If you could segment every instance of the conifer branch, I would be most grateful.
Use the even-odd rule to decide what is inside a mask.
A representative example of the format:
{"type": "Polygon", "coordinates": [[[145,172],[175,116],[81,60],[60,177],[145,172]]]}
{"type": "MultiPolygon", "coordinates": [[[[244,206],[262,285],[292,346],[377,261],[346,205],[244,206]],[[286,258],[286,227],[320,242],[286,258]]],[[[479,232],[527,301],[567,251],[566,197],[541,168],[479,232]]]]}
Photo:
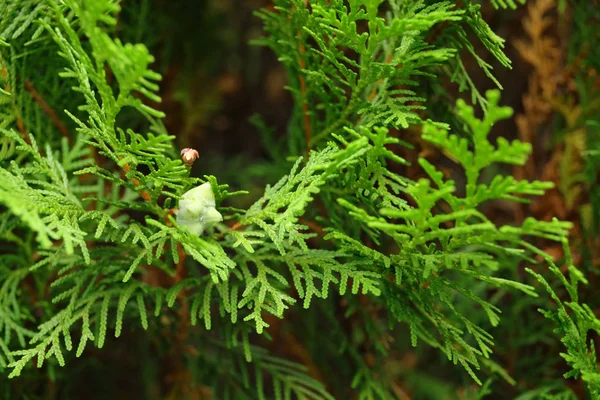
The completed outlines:
{"type": "MultiPolygon", "coordinates": [[[[132,36],[128,22],[140,5],[132,3],[122,16],[119,0],[16,0],[0,14],[0,62],[0,306],[0,394],[26,374],[36,380],[71,375],[75,357],[98,357],[122,344],[138,357],[129,340],[148,345],[153,353],[166,354],[160,369],[159,392],[176,398],[200,393],[217,398],[334,399],[450,398],[458,393],[465,398],[481,399],[493,389],[515,387],[510,396],[572,398],[574,391],[561,380],[546,381],[556,370],[561,345],[569,376],[583,381],[593,397],[600,397],[598,365],[591,336],[600,333],[600,323],[579,284],[587,282],[567,239],[573,223],[530,216],[516,224],[497,217],[488,206],[524,203],[553,189],[554,183],[521,179],[502,174],[506,166],[526,166],[533,150],[527,134],[512,142],[493,130],[496,124],[512,116],[512,109],[501,104],[499,90],[480,93],[465,54],[497,85],[490,62],[481,49],[509,68],[503,41],[484,20],[479,5],[472,2],[372,0],[275,0],[275,6],[257,13],[265,26],[265,37],[257,42],[271,48],[285,67],[295,109],[283,137],[259,122],[266,153],[272,158],[249,165],[244,157],[215,161],[217,176],[190,177],[195,159],[209,160],[203,149],[177,149],[158,109],[160,75],[152,70],[156,41],[129,44],[126,39],[142,36],[144,17],[132,36]],[[397,132],[416,133],[448,160],[433,162],[428,152],[410,156],[412,140],[400,141],[397,132]],[[530,348],[530,342],[543,347],[544,357],[533,373],[509,356],[530,348]],[[444,74],[471,96],[471,105],[461,99],[450,105],[444,74]],[[223,183],[227,176],[254,192],[245,199],[223,183]],[[531,312],[537,308],[555,324],[557,335],[531,312]],[[261,335],[272,336],[272,354],[259,347],[261,335]],[[73,129],[51,107],[60,105],[72,121],[73,129]],[[274,184],[255,190],[257,176],[274,184]],[[457,381],[437,379],[449,369],[457,381]],[[42,95],[31,82],[34,75],[37,87],[52,88],[42,95]],[[412,360],[439,360],[433,367],[412,360]],[[525,264],[532,277],[519,273],[525,264]]],[[[515,8],[520,1],[492,0],[498,8],[515,8]]]]}
{"type": "MultiPolygon", "coordinates": [[[[150,202],[152,199],[150,195],[147,191],[142,189],[139,192],[142,197],[145,201],[150,202]]],[[[136,178],[130,178],[130,180],[136,188],[140,186],[140,181],[136,178]]],[[[124,163],[123,166],[123,172],[124,170],[126,176],[130,171],[130,167],[128,163],[124,163]]]]}
{"type": "MultiPolygon", "coordinates": [[[[25,141],[29,144],[30,140],[29,134],[26,129],[23,122],[20,111],[16,107],[12,107],[16,117],[16,125],[18,129],[25,141]]],[[[11,93],[12,91],[9,81],[8,71],[1,56],[0,57],[0,75],[6,82],[3,90],[7,93],[11,93]]]]}
{"type": "Polygon", "coordinates": [[[58,129],[62,136],[66,138],[71,142],[72,138],[63,122],[58,117],[53,109],[48,104],[35,88],[30,81],[26,80],[24,84],[25,89],[30,92],[35,101],[39,104],[42,109],[48,116],[57,129],[58,129]]]}

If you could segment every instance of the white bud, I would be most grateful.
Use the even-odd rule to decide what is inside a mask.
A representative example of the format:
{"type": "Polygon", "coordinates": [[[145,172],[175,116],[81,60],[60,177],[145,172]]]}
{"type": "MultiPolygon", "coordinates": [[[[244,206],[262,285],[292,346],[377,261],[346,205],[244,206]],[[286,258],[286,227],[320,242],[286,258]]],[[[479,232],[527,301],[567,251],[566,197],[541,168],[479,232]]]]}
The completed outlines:
{"type": "Polygon", "coordinates": [[[184,194],[179,202],[179,210],[177,213],[177,223],[182,226],[186,226],[191,232],[200,236],[206,227],[215,223],[223,220],[222,215],[215,209],[216,205],[213,191],[211,186],[208,182],[190,190],[184,194]]]}

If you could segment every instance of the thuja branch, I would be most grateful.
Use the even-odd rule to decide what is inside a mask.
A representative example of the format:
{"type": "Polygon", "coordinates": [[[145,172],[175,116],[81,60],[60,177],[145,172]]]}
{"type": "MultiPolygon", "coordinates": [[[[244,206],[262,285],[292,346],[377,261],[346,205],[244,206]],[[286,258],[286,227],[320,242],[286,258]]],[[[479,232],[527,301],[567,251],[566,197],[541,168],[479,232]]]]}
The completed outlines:
{"type": "Polygon", "coordinates": [[[30,80],[26,80],[24,84],[26,90],[31,94],[35,101],[39,104],[42,109],[48,116],[57,129],[58,129],[62,136],[66,138],[71,142],[72,138],[67,129],[65,125],[56,114],[54,110],[44,99],[35,88],[30,80]]]}
{"type": "MultiPolygon", "coordinates": [[[[150,195],[147,190],[141,189],[143,190],[138,190],[141,196],[145,201],[150,202],[152,199],[150,195]]],[[[131,177],[133,178],[127,178],[133,183],[134,187],[138,188],[140,185],[140,181],[136,178],[131,177]]],[[[130,167],[128,163],[123,164],[123,169],[125,173],[126,178],[128,176],[127,175],[130,171],[130,167]]]]}
{"type": "Polygon", "coordinates": [[[336,131],[348,122],[348,119],[356,109],[359,100],[358,98],[364,87],[362,84],[352,91],[349,101],[344,110],[337,119],[328,126],[319,132],[311,139],[310,143],[311,147],[315,145],[324,138],[336,131]]]}
{"type": "MultiPolygon", "coordinates": [[[[23,122],[20,109],[13,103],[13,111],[16,117],[16,122],[17,128],[23,137],[26,143],[30,144],[31,140],[23,122]]],[[[5,93],[11,93],[12,89],[9,82],[9,78],[8,71],[3,59],[0,55],[0,74],[6,82],[4,89],[5,93]]]]}

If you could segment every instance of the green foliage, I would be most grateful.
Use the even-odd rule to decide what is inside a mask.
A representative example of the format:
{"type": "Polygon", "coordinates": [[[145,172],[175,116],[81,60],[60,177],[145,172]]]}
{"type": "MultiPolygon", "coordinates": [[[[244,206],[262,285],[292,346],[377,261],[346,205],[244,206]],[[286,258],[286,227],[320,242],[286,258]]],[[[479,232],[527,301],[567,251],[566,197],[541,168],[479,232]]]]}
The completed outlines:
{"type": "Polygon", "coordinates": [[[515,1],[511,0],[506,1],[504,0],[492,0],[492,4],[497,8],[508,8],[515,9],[517,8],[519,4],[525,4],[526,0],[519,0],[515,1]]]}
{"type": "MultiPolygon", "coordinates": [[[[428,4],[424,1],[401,2],[395,1],[385,2],[389,9],[380,17],[379,12],[383,1],[334,1],[313,1],[309,10],[302,0],[289,1],[276,1],[277,12],[259,12],[269,36],[257,42],[274,50],[287,70],[296,106],[290,129],[290,148],[293,153],[300,153],[306,136],[312,146],[324,142],[329,135],[344,126],[359,124],[369,128],[378,125],[404,128],[421,121],[420,110],[424,110],[425,99],[414,90],[423,79],[436,78],[441,70],[460,82],[461,88],[467,89],[465,81],[470,80],[456,51],[465,46],[491,78],[491,66],[476,55],[473,47],[469,42],[464,28],[468,26],[475,31],[487,49],[506,66],[510,62],[502,52],[503,40],[494,34],[479,14],[479,6],[468,3],[462,9],[446,1],[428,4]],[[431,44],[430,32],[437,26],[445,24],[441,35],[431,44]],[[303,118],[309,118],[309,123],[302,124],[303,118]]],[[[486,103],[473,86],[469,85],[474,97],[486,103]]]]}
{"type": "MultiPolygon", "coordinates": [[[[113,339],[133,334],[149,338],[165,358],[174,357],[194,374],[191,380],[209,388],[216,398],[383,399],[398,398],[398,373],[386,368],[386,361],[403,351],[437,351],[427,354],[437,365],[461,364],[455,373],[480,385],[465,391],[465,398],[480,399],[492,392],[494,378],[518,384],[502,359],[494,357],[494,331],[504,323],[502,298],[512,296],[528,303],[541,294],[519,271],[525,265],[557,304],[558,310],[542,312],[556,323],[567,353],[562,355],[573,370],[565,376],[584,379],[594,399],[600,394],[594,348],[586,336],[600,326],[590,307],[578,301],[577,283],[586,281],[567,256],[570,282],[535,240],[566,245],[570,223],[526,218],[521,224],[503,224],[484,213],[488,202],[523,203],[553,187],[552,183],[522,180],[499,173],[503,165],[524,165],[532,150],[530,143],[490,137],[495,124],[512,116],[512,109],[501,106],[498,89],[480,94],[466,71],[461,53],[469,53],[492,80],[491,65],[476,53],[466,27],[502,66],[511,66],[502,50],[504,43],[483,20],[477,3],[441,1],[276,1],[275,10],[258,12],[268,35],[257,42],[273,49],[286,69],[295,106],[287,134],[288,158],[274,141],[264,144],[278,168],[295,159],[289,171],[245,210],[228,206],[230,198],[247,192],[231,192],[213,176],[195,178],[180,160],[160,110],[160,75],[151,68],[155,60],[145,44],[122,43],[117,34],[118,0],[73,0],[36,2],[19,0],[0,7],[0,86],[0,376],[17,382],[24,376],[78,363],[74,358],[93,359],[92,346],[103,350],[113,339]],[[307,330],[305,344],[324,367],[334,360],[344,381],[339,387],[319,381],[319,373],[266,351],[262,337],[279,339],[287,334],[276,319],[285,319],[300,332],[307,330]],[[173,217],[183,193],[208,181],[224,220],[195,235],[173,217]],[[418,158],[420,178],[413,180],[405,171],[410,164],[401,154],[412,146],[397,137],[422,127],[422,140],[439,149],[457,168],[454,180],[425,157],[418,158]],[[445,73],[483,109],[482,118],[476,117],[474,108],[459,98],[447,121],[433,121],[425,102],[444,91],[438,80],[445,73]],[[34,84],[60,112],[54,119],[25,86],[34,84]],[[550,282],[553,278],[564,285],[571,301],[564,301],[550,282]],[[33,66],[42,59],[49,60],[46,69],[33,66]],[[398,335],[398,345],[386,339],[391,332],[398,335]]],[[[549,385],[520,393],[523,399],[539,396],[571,397],[563,385],[549,385]]],[[[492,1],[496,7],[515,8],[516,1],[492,1]]],[[[454,386],[435,393],[454,393],[454,386]]]]}
{"type": "Polygon", "coordinates": [[[460,363],[476,381],[480,382],[473,370],[488,362],[493,340],[486,330],[471,321],[455,307],[456,296],[463,296],[481,306],[493,327],[499,323],[499,309],[469,289],[478,280],[493,287],[515,289],[529,295],[536,295],[534,288],[528,285],[494,276],[498,271],[513,265],[517,259],[529,259],[523,245],[524,236],[537,236],[559,241],[566,236],[570,224],[557,222],[549,223],[528,218],[521,227],[495,225],[476,209],[485,201],[493,199],[514,199],[523,194],[541,194],[551,184],[538,182],[515,182],[514,178],[497,176],[489,184],[479,183],[479,173],[494,162],[516,164],[523,163],[531,147],[517,141],[509,143],[501,138],[495,147],[487,137],[494,121],[510,116],[510,109],[498,106],[498,92],[489,92],[487,96],[489,108],[483,121],[474,117],[472,108],[459,100],[456,114],[463,119],[471,134],[472,144],[430,123],[425,126],[423,138],[442,147],[448,156],[463,165],[466,181],[461,196],[454,195],[457,190],[454,180],[444,180],[443,174],[425,159],[420,160],[421,165],[431,180],[422,179],[417,182],[408,182],[401,191],[408,202],[389,201],[378,209],[378,215],[371,215],[358,205],[344,199],[338,199],[338,203],[348,210],[349,215],[369,228],[373,240],[384,243],[387,248],[391,239],[399,250],[396,254],[387,254],[367,247],[337,230],[328,236],[340,240],[343,250],[355,252],[354,259],[365,257],[384,271],[389,271],[394,280],[384,280],[383,302],[389,311],[391,319],[409,323],[413,346],[419,339],[439,349],[455,364],[460,363]],[[465,341],[465,331],[473,339],[465,341]],[[461,274],[468,278],[458,280],[461,274]]]}
{"type": "Polygon", "coordinates": [[[558,307],[554,310],[539,309],[541,313],[556,324],[555,332],[562,336],[561,340],[568,352],[561,354],[571,368],[570,372],[565,373],[565,377],[582,378],[586,383],[593,398],[600,396],[600,374],[597,363],[595,349],[593,340],[588,343],[588,336],[590,331],[598,333],[600,329],[600,321],[594,314],[592,310],[587,304],[579,302],[578,289],[578,283],[588,283],[582,274],[573,264],[566,239],[563,243],[566,256],[565,263],[569,272],[569,280],[565,277],[559,268],[547,257],[547,261],[550,266],[550,271],[557,276],[567,291],[570,301],[562,301],[555,291],[543,276],[529,269],[528,270],[544,287],[558,307]]]}

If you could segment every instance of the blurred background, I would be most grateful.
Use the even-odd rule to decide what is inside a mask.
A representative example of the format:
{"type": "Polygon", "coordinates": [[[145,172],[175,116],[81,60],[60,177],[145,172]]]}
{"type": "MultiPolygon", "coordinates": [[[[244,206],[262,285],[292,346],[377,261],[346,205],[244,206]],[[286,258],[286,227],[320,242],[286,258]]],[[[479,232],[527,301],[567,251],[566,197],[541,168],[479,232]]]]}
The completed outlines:
{"type": "MultiPolygon", "coordinates": [[[[495,32],[506,40],[505,52],[512,61],[512,69],[503,68],[474,38],[477,53],[493,67],[494,73],[503,88],[502,103],[515,109],[514,118],[496,125],[494,135],[531,143],[534,150],[528,164],[508,171],[520,179],[553,181],[556,188],[530,204],[518,205],[501,202],[491,203],[485,214],[498,223],[515,223],[529,216],[547,220],[555,217],[574,222],[572,237],[574,260],[591,282],[580,300],[600,308],[595,288],[599,287],[597,271],[600,266],[600,189],[598,175],[600,158],[600,0],[528,0],[527,4],[512,10],[496,10],[489,1],[481,1],[484,18],[495,32]]],[[[115,34],[125,42],[144,42],[156,59],[154,69],[162,74],[161,91],[162,103],[152,105],[166,113],[165,123],[170,134],[175,135],[179,148],[194,147],[201,157],[193,166],[193,175],[213,174],[236,190],[241,189],[250,191],[236,206],[245,207],[259,196],[267,183],[273,183],[282,176],[281,169],[272,168],[264,144],[266,131],[273,132],[269,140],[284,139],[292,109],[292,96],[285,90],[286,78],[284,69],[269,49],[249,44],[262,35],[262,22],[252,13],[261,8],[274,6],[267,0],[124,0],[115,34]],[[255,115],[260,115],[266,128],[257,128],[255,115]]],[[[176,381],[190,378],[170,374],[168,365],[146,364],[139,354],[151,357],[156,345],[142,333],[133,330],[117,341],[110,341],[102,351],[89,349],[89,358],[70,364],[70,392],[74,397],[119,398],[167,397],[175,392],[166,389],[176,381]],[[166,380],[148,385],[156,377],[166,380]]],[[[557,377],[549,371],[566,371],[565,364],[557,355],[561,350],[559,343],[546,343],[542,350],[535,350],[539,344],[518,342],[519,330],[529,321],[525,318],[494,334],[499,339],[496,351],[501,362],[521,386],[528,372],[543,365],[549,379],[557,377]],[[556,355],[549,365],[542,363],[546,351],[556,355]]],[[[419,354],[411,349],[391,357],[390,368],[422,370],[424,375],[412,375],[405,387],[416,393],[431,382],[425,376],[439,376],[438,386],[445,379],[453,381],[447,374],[463,374],[450,364],[438,365],[439,355],[419,354]]],[[[289,327],[278,334],[287,335],[287,340],[270,342],[267,347],[276,354],[306,364],[313,374],[317,368],[286,333],[294,326],[294,314],[290,313],[289,327]]],[[[404,150],[403,157],[414,162],[420,154],[443,162],[442,157],[420,143],[418,129],[394,133],[414,145],[415,150],[404,150]]],[[[465,65],[476,86],[482,91],[496,86],[467,55],[465,65]]],[[[448,99],[434,99],[452,104],[457,97],[471,98],[448,80],[447,85],[448,99]]],[[[500,398],[514,398],[517,390],[506,385],[498,391],[500,398]]],[[[60,398],[61,389],[48,382],[47,398],[60,398]]],[[[418,168],[409,167],[402,173],[411,178],[419,178],[418,168]]],[[[544,250],[560,258],[562,250],[558,244],[544,250]]],[[[583,390],[577,380],[568,383],[583,398],[583,390]]],[[[65,369],[57,369],[50,373],[59,381],[65,369]]],[[[397,342],[409,341],[395,332],[397,342]]],[[[462,389],[465,393],[472,385],[469,380],[462,389]]],[[[324,371],[328,379],[337,371],[324,371]]],[[[203,398],[200,384],[196,396],[203,398]]],[[[19,384],[26,383],[28,378],[24,375],[19,384]]],[[[335,386],[335,378],[328,383],[335,386]]]]}

